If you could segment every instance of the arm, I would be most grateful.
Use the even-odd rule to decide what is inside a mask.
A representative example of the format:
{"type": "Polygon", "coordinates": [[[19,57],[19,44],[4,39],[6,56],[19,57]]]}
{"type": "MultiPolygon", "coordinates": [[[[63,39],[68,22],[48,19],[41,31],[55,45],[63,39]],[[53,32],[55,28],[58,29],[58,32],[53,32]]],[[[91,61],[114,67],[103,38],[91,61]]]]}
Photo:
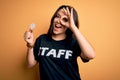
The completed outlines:
{"type": "Polygon", "coordinates": [[[74,34],[77,40],[82,52],[80,56],[85,59],[89,60],[94,58],[95,57],[95,53],[93,48],[90,44],[85,38],[79,30],[75,25],[73,19],[73,9],[71,9],[70,20],[70,28],[74,34]]]}
{"type": "Polygon", "coordinates": [[[30,68],[36,65],[37,61],[35,60],[33,52],[33,48],[28,48],[27,51],[27,59],[28,67],[30,68]]]}
{"type": "Polygon", "coordinates": [[[27,51],[27,57],[26,55],[28,66],[29,68],[33,67],[37,62],[35,59],[33,51],[33,33],[29,31],[26,31],[24,35],[24,38],[27,44],[27,48],[28,46],[27,51]]]}
{"type": "Polygon", "coordinates": [[[82,52],[80,56],[85,59],[89,60],[94,58],[95,57],[95,53],[93,48],[90,44],[85,38],[76,26],[72,26],[71,29],[73,32],[77,40],[82,52]]]}
{"type": "Polygon", "coordinates": [[[65,12],[68,17],[69,21],[68,19],[68,23],[61,23],[63,24],[71,30],[74,34],[77,40],[82,52],[80,56],[85,59],[88,60],[93,59],[95,57],[95,53],[94,50],[90,44],[85,38],[76,26],[73,19],[73,8],[71,8],[71,13],[67,7],[66,9],[64,9],[65,12]]]}

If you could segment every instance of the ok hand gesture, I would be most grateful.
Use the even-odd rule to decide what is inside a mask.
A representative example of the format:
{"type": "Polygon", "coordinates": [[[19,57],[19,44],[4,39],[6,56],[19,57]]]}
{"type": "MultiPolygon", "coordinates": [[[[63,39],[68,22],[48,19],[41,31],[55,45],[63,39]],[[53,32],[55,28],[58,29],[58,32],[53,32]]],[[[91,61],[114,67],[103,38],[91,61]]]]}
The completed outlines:
{"type": "Polygon", "coordinates": [[[68,6],[67,8],[63,8],[64,11],[66,16],[67,16],[68,20],[69,21],[65,23],[64,21],[61,21],[61,24],[65,26],[70,29],[72,29],[77,26],[75,25],[74,21],[73,14],[73,8],[71,8],[71,13],[70,10],[69,11],[68,6]]]}

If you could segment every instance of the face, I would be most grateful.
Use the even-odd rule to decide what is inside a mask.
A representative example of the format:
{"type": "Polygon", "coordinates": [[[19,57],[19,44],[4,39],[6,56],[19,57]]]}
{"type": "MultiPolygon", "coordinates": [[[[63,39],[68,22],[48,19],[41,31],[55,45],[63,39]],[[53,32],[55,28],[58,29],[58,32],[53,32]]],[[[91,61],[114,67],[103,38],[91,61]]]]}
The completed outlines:
{"type": "Polygon", "coordinates": [[[67,29],[68,28],[61,24],[64,23],[68,23],[68,18],[65,13],[63,9],[60,9],[57,14],[55,18],[54,19],[53,23],[54,27],[53,30],[53,34],[58,35],[65,35],[65,33],[67,29]]]}

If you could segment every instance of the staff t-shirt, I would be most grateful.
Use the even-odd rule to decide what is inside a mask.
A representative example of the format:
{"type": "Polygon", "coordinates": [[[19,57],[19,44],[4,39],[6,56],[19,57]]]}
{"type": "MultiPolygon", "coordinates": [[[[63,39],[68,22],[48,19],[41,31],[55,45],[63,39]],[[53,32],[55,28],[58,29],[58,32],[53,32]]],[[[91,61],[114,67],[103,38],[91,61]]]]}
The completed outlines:
{"type": "MultiPolygon", "coordinates": [[[[40,36],[36,39],[36,40],[34,48],[34,53],[35,59],[38,63],[39,61],[40,75],[40,80],[81,80],[78,67],[77,61],[77,57],[80,56],[81,50],[76,40],[74,39],[71,40],[71,43],[67,44],[66,39],[58,41],[56,41],[50,38],[45,34],[40,36]]],[[[88,60],[82,59],[85,62],[88,60]]]]}

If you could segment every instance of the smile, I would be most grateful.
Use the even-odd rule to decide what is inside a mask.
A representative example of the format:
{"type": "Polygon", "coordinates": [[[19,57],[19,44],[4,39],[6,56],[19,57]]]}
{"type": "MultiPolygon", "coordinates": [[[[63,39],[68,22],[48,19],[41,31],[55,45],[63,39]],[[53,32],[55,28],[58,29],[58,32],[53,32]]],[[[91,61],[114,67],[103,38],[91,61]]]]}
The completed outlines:
{"type": "Polygon", "coordinates": [[[55,24],[55,27],[58,28],[62,28],[62,25],[60,24],[55,24]]]}

